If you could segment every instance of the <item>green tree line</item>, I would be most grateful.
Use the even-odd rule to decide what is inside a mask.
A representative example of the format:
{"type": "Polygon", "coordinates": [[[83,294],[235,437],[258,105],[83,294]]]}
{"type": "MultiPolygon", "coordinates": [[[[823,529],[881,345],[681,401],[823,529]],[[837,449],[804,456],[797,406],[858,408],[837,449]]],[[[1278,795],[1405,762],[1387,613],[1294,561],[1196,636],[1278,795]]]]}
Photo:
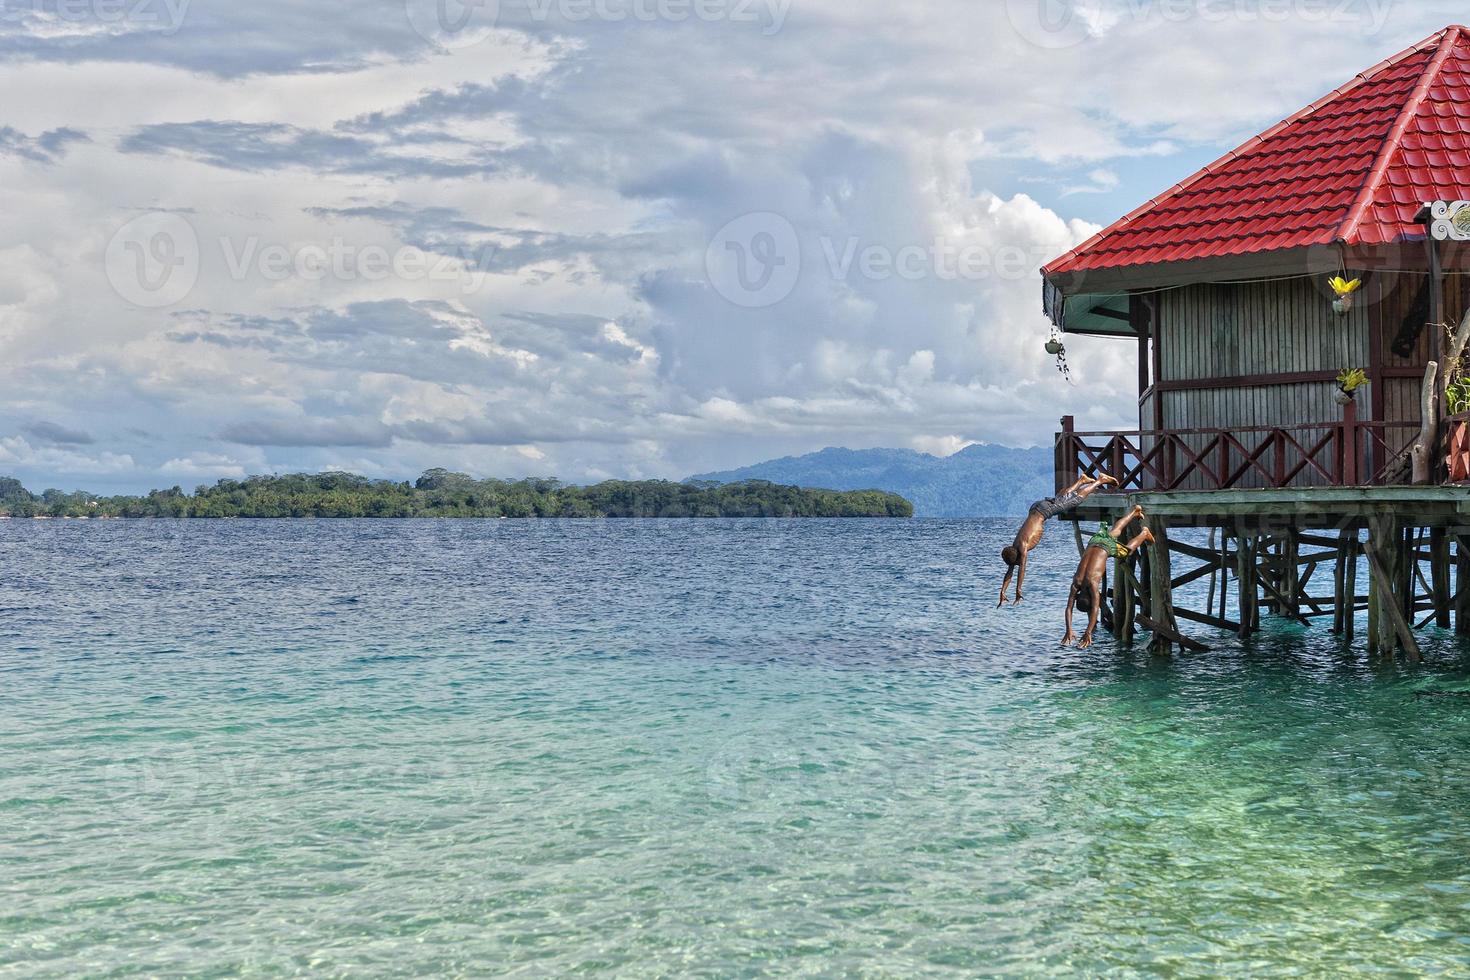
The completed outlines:
{"type": "Polygon", "coordinates": [[[592,486],[573,486],[549,479],[506,480],[480,479],[435,468],[411,483],[372,479],[343,472],[254,476],[241,480],[225,479],[187,494],[179,486],[138,496],[107,496],[50,489],[35,495],[14,478],[0,478],[0,515],[19,517],[177,518],[717,518],[746,517],[787,518],[912,518],[913,506],[899,495],[877,490],[837,491],[801,488],[754,480],[735,483],[646,481],[610,481],[592,486]]]}

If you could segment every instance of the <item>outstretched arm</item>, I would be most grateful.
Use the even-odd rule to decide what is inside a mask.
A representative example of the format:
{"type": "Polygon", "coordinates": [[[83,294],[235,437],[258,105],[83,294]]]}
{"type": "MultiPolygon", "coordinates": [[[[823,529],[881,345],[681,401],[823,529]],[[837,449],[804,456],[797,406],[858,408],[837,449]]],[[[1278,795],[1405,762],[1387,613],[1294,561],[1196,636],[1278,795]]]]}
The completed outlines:
{"type": "Polygon", "coordinates": [[[1100,589],[1096,583],[1088,582],[1088,587],[1091,598],[1091,605],[1087,627],[1078,645],[1078,649],[1087,649],[1092,646],[1095,632],[1101,609],[1102,601],[1100,589]]]}
{"type": "Polygon", "coordinates": [[[1066,628],[1064,637],[1062,641],[1062,646],[1070,646],[1075,640],[1075,635],[1073,631],[1073,618],[1076,601],[1078,594],[1078,584],[1074,581],[1071,587],[1065,613],[1065,624],[1066,628]]]}

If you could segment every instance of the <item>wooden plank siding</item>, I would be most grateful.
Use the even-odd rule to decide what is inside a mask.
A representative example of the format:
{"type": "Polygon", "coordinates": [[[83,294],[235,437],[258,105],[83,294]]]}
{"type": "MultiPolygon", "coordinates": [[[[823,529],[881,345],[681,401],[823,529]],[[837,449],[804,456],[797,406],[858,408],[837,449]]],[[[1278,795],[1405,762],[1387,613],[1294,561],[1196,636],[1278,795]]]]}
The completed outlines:
{"type": "MultiPolygon", "coordinates": [[[[1257,444],[1246,432],[1255,427],[1288,427],[1341,422],[1344,413],[1333,397],[1337,385],[1330,379],[1345,368],[1368,367],[1371,304],[1365,294],[1346,317],[1335,314],[1325,282],[1314,278],[1243,284],[1201,284],[1164,292],[1158,296],[1159,388],[1154,397],[1162,398],[1164,425],[1167,430],[1222,429],[1239,432],[1242,444],[1257,444]],[[1274,376],[1280,383],[1251,384],[1274,376]]],[[[1332,479],[1309,464],[1295,477],[1296,486],[1330,485],[1332,479]]],[[[1216,447],[1216,468],[1248,465],[1242,452],[1216,447]]],[[[1337,448],[1335,443],[1312,457],[1327,474],[1335,473],[1337,448]]],[[[1236,485],[1245,488],[1268,486],[1267,474],[1248,468],[1236,485]]],[[[1188,450],[1198,454],[1211,445],[1211,435],[1185,435],[1188,450]]],[[[1207,476],[1196,473],[1187,476],[1178,489],[1206,489],[1207,476]]],[[[1303,450],[1289,445],[1285,451],[1285,463],[1290,470],[1303,461],[1303,450]]],[[[1295,435],[1310,450],[1319,434],[1311,429],[1295,435]]],[[[1371,400],[1361,397],[1360,419],[1372,419],[1371,400]]],[[[1389,402],[1395,412],[1403,411],[1396,392],[1389,402]]],[[[1152,428],[1152,417],[1140,417],[1141,428],[1152,428]]]]}
{"type": "Polygon", "coordinates": [[[1167,382],[1309,372],[1339,371],[1345,367],[1366,367],[1368,359],[1368,305],[1360,304],[1348,317],[1339,317],[1332,311],[1330,294],[1313,278],[1268,283],[1195,285],[1159,294],[1162,380],[1167,382]]]}

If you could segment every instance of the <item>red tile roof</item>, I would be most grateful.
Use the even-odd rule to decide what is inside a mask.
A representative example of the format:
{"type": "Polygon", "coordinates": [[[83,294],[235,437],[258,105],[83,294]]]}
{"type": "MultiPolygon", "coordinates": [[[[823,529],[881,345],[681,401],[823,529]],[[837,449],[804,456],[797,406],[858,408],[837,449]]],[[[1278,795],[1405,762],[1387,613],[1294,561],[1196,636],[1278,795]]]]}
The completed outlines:
{"type": "Polygon", "coordinates": [[[1425,201],[1470,199],[1470,29],[1454,25],[1365,72],[1317,102],[1256,137],[1044,267],[1047,276],[1233,256],[1340,242],[1350,245],[1379,245],[1422,231],[1414,219],[1425,201]]]}

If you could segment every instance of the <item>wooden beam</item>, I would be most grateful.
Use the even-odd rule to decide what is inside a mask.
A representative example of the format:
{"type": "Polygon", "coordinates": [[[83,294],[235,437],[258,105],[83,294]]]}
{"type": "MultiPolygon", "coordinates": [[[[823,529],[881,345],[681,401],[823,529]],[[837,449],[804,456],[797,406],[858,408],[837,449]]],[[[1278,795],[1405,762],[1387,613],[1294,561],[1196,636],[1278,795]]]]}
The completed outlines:
{"type": "Polygon", "coordinates": [[[1176,607],[1175,612],[1176,618],[1232,632],[1240,632],[1240,623],[1209,614],[1197,612],[1180,607],[1176,607]]]}
{"type": "Polygon", "coordinates": [[[1336,371],[1306,371],[1218,377],[1165,381],[1156,380],[1153,387],[1159,391],[1204,391],[1316,383],[1334,383],[1338,375],[1336,371]]]}
{"type": "Polygon", "coordinates": [[[1260,587],[1271,597],[1275,600],[1275,607],[1284,618],[1294,619],[1306,626],[1311,626],[1310,622],[1296,610],[1296,606],[1273,583],[1268,576],[1262,576],[1259,580],[1260,587]]]}
{"type": "Polygon", "coordinates": [[[1206,645],[1184,635],[1174,628],[1166,625],[1143,615],[1139,615],[1138,623],[1155,634],[1155,650],[1175,644],[1193,652],[1209,652],[1210,648],[1206,645]]]}

